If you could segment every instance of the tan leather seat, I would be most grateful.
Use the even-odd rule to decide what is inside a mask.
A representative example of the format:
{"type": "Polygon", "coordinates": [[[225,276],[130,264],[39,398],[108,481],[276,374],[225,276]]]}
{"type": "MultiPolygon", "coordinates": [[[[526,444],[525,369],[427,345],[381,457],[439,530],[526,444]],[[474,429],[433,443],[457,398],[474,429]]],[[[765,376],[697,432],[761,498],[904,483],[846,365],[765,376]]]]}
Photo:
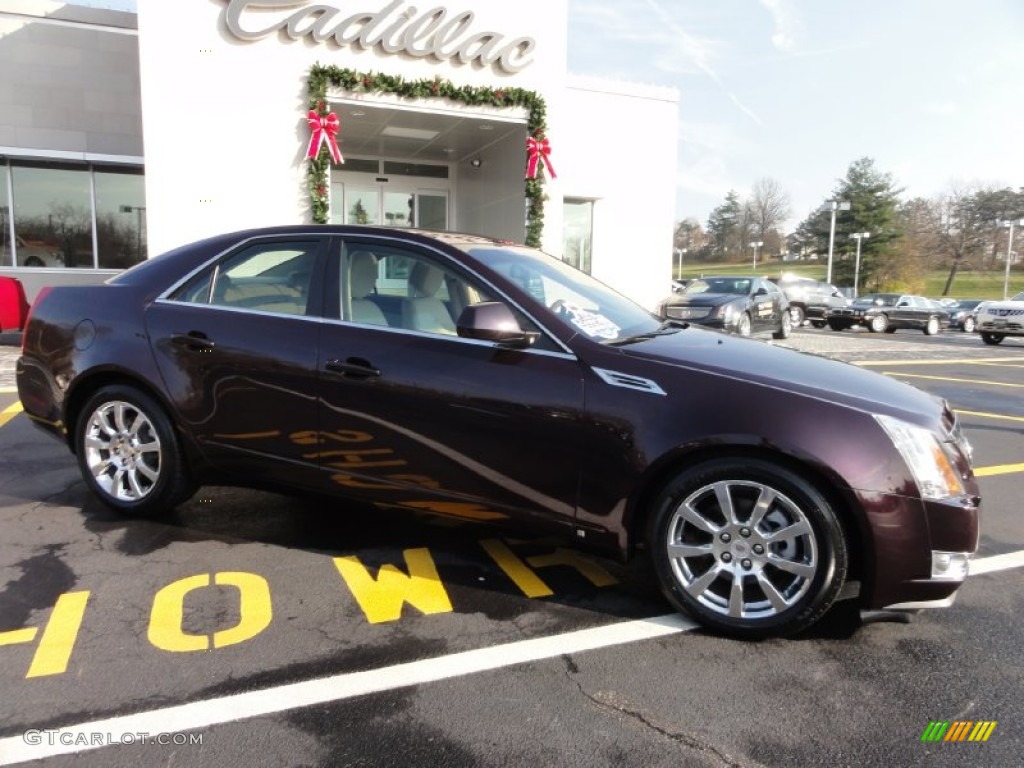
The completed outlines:
{"type": "Polygon", "coordinates": [[[456,325],[445,305],[436,295],[444,281],[444,274],[440,269],[423,262],[416,262],[410,274],[408,284],[409,297],[402,302],[403,327],[407,329],[439,334],[456,335],[456,325]]]}
{"type": "Polygon", "coordinates": [[[351,254],[350,263],[349,284],[351,292],[351,320],[358,323],[387,326],[388,323],[380,307],[371,300],[366,298],[374,293],[378,271],[376,258],[373,254],[368,252],[359,251],[351,254]]]}

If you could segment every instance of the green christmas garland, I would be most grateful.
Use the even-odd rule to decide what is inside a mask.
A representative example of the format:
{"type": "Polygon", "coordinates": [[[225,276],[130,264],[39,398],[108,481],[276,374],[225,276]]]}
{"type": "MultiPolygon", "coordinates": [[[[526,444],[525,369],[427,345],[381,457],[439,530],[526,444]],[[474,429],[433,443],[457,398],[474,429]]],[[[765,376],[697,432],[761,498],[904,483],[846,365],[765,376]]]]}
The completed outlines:
{"type": "MultiPolygon", "coordinates": [[[[308,81],[309,109],[322,117],[328,114],[327,104],[329,88],[336,88],[351,92],[394,94],[404,98],[444,98],[472,106],[521,107],[528,109],[528,134],[539,140],[545,139],[546,129],[546,103],[536,92],[520,88],[502,88],[458,86],[442,78],[407,80],[399,76],[368,72],[317,64],[310,71],[308,81]]],[[[317,157],[309,159],[307,175],[313,220],[318,224],[327,224],[329,208],[328,181],[331,159],[327,146],[321,146],[317,157]]],[[[540,247],[544,216],[544,175],[541,169],[536,177],[525,181],[525,196],[528,201],[526,235],[526,245],[540,247]]]]}

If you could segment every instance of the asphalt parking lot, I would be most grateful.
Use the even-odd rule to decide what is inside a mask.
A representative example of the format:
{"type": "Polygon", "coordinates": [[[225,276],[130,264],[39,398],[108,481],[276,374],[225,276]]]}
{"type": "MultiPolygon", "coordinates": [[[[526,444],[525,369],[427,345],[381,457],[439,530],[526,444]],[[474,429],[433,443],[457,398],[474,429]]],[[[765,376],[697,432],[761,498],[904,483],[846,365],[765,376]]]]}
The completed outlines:
{"type": "Polygon", "coordinates": [[[840,616],[798,638],[750,643],[712,637],[670,612],[643,560],[627,566],[581,555],[565,541],[520,539],[473,516],[442,519],[232,488],[205,488],[167,520],[119,520],[88,495],[70,454],[20,415],[12,374],[16,349],[0,348],[0,766],[32,761],[49,766],[445,765],[830,766],[1020,765],[1024,736],[1019,618],[1024,607],[1024,533],[1019,492],[1024,469],[1024,343],[1011,338],[994,348],[967,334],[833,332],[801,329],[782,345],[855,362],[949,399],[973,444],[984,500],[981,548],[954,607],[911,615],[840,616]],[[932,740],[939,722],[967,738],[932,740]]]}

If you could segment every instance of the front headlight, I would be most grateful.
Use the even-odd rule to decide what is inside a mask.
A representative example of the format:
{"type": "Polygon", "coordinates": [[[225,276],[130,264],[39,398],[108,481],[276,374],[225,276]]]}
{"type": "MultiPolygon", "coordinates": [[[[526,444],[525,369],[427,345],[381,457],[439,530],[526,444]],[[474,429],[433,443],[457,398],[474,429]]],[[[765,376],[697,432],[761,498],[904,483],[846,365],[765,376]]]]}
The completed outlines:
{"type": "Polygon", "coordinates": [[[935,500],[953,497],[964,493],[964,489],[959,475],[941,440],[933,432],[901,420],[884,415],[875,414],[875,419],[888,435],[912,472],[923,498],[935,500]]]}
{"type": "Polygon", "coordinates": [[[721,305],[716,308],[713,313],[715,317],[722,318],[726,323],[731,322],[732,318],[736,312],[736,308],[734,304],[728,302],[727,304],[721,305]]]}

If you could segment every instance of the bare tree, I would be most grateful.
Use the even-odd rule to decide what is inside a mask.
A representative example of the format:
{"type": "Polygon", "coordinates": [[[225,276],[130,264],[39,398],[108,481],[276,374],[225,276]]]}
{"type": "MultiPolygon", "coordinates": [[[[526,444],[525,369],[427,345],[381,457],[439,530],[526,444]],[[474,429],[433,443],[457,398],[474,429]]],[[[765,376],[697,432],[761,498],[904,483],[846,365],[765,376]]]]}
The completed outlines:
{"type": "Polygon", "coordinates": [[[791,209],[789,196],[775,179],[764,177],[755,182],[746,206],[749,212],[751,236],[756,239],[767,243],[778,240],[772,235],[780,230],[790,215],[791,209]]]}

